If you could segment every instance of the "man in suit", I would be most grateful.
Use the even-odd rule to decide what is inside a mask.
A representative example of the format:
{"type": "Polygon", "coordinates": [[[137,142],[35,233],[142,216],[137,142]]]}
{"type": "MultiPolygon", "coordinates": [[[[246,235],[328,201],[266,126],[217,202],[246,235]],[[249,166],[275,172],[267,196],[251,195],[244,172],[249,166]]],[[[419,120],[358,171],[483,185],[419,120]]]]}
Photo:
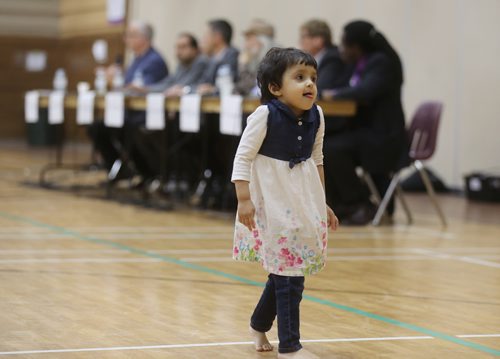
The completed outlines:
{"type": "Polygon", "coordinates": [[[209,58],[209,64],[200,81],[200,84],[195,91],[202,95],[209,94],[214,94],[217,92],[216,81],[219,71],[223,68],[230,71],[233,78],[233,82],[236,82],[238,75],[238,61],[239,51],[230,45],[231,43],[233,31],[231,26],[226,20],[218,19],[209,22],[202,41],[202,47],[204,52],[209,58]]]}
{"type": "MultiPolygon", "coordinates": [[[[153,92],[163,92],[166,97],[178,97],[189,92],[199,84],[201,76],[204,74],[208,64],[208,60],[206,56],[202,55],[199,48],[197,39],[192,35],[188,33],[182,33],[178,35],[175,48],[178,65],[175,72],[171,75],[154,84],[143,87],[134,87],[135,90],[142,93],[153,92]]],[[[152,132],[142,128],[136,132],[133,141],[134,147],[141,155],[144,160],[142,166],[138,169],[145,183],[153,183],[155,177],[161,174],[162,163],[158,159],[160,154],[164,150],[164,140],[161,132],[156,131],[152,132]]],[[[177,170],[177,172],[185,172],[186,164],[190,162],[187,157],[186,151],[182,151],[169,161],[168,173],[171,177],[180,173],[173,173],[176,169],[172,166],[174,161],[183,168],[177,170]],[[183,161],[178,161],[179,157],[182,157],[183,161]]],[[[177,118],[172,121],[167,121],[167,144],[174,144],[184,135],[178,133],[177,118]]]]}
{"type": "Polygon", "coordinates": [[[317,86],[320,97],[322,90],[336,88],[347,84],[350,74],[346,70],[348,67],[344,62],[341,57],[337,46],[333,44],[331,30],[327,23],[321,20],[313,19],[303,24],[300,29],[300,45],[303,50],[314,56],[318,64],[318,77],[317,86]]]}
{"type": "MultiPolygon", "coordinates": [[[[347,85],[352,71],[352,66],[344,62],[340,55],[339,49],[333,42],[331,29],[325,21],[316,19],[312,19],[303,24],[300,29],[300,45],[303,50],[314,56],[318,64],[318,78],[317,82],[318,92],[318,97],[322,98],[324,92],[328,92],[331,89],[341,87],[347,85]]],[[[336,116],[330,116],[325,119],[325,135],[328,136],[344,130],[347,126],[347,118],[336,116]]]]}
{"type": "MultiPolygon", "coordinates": [[[[126,111],[124,127],[120,129],[111,129],[106,127],[102,121],[95,122],[87,129],[95,149],[101,154],[106,168],[109,172],[108,179],[113,181],[131,176],[131,171],[123,166],[121,159],[124,147],[135,164],[139,169],[143,163],[142,158],[137,158],[137,153],[128,145],[138,128],[146,123],[144,112],[132,111],[126,111]]],[[[132,21],[126,31],[124,39],[126,48],[133,52],[134,58],[132,62],[125,71],[124,90],[131,89],[140,86],[147,86],[159,81],[168,75],[168,69],[163,57],[152,47],[153,29],[149,24],[138,21],[132,21]]],[[[113,78],[117,70],[117,65],[113,65],[108,68],[107,73],[109,79],[113,78]]]]}
{"type": "Polygon", "coordinates": [[[180,33],[176,42],[176,57],[179,63],[175,73],[152,85],[143,88],[143,92],[164,92],[165,96],[170,97],[177,97],[189,92],[199,84],[208,66],[208,58],[202,54],[199,48],[197,39],[192,34],[186,33],[180,33]]]}
{"type": "MultiPolygon", "coordinates": [[[[202,196],[202,206],[209,206],[209,203],[213,203],[213,207],[223,208],[223,194],[226,186],[229,192],[233,187],[229,181],[231,170],[231,166],[236,147],[235,142],[235,137],[220,134],[219,128],[218,115],[214,114],[205,114],[206,122],[204,130],[209,140],[208,148],[198,148],[197,152],[208,151],[206,165],[210,171],[202,171],[206,174],[211,173],[201,183],[207,183],[202,196]]],[[[217,87],[217,79],[223,72],[230,73],[234,85],[238,78],[238,63],[239,51],[231,46],[233,31],[231,26],[226,20],[216,19],[208,22],[202,41],[203,52],[209,57],[209,64],[196,90],[200,95],[217,95],[220,91],[217,87]]]]}

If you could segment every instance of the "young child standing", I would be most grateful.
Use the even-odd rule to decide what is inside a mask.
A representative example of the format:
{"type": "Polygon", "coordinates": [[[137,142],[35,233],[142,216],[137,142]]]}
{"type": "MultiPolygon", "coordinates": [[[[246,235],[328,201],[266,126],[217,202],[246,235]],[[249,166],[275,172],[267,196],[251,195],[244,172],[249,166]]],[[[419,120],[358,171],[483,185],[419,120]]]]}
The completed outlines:
{"type": "Polygon", "coordinates": [[[261,93],[261,106],[249,117],[235,157],[232,178],[238,196],[238,208],[234,240],[233,257],[238,260],[259,261],[269,273],[268,280],[250,321],[250,329],[257,351],[269,351],[273,349],[266,336],[277,316],[279,341],[278,358],[317,358],[301,347],[299,328],[299,306],[304,288],[304,276],[318,273],[325,266],[328,227],[335,231],[339,223],[332,210],[326,205],[324,187],[323,156],[322,152],[324,129],[324,119],[321,108],[314,104],[317,96],[316,77],[318,64],[311,55],[293,48],[272,48],[260,64],[257,78],[261,93]]]}

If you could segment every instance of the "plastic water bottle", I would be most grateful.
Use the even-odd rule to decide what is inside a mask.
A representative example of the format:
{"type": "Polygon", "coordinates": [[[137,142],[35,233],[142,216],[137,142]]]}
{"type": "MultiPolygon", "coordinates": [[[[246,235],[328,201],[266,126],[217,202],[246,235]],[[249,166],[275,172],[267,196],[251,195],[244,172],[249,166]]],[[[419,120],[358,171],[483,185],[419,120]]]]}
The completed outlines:
{"type": "Polygon", "coordinates": [[[94,82],[94,86],[97,94],[103,94],[106,92],[107,86],[106,72],[104,68],[100,67],[96,69],[96,74],[94,82]]]}
{"type": "Polygon", "coordinates": [[[66,91],[68,82],[65,71],[63,68],[58,68],[55,73],[53,81],[53,88],[58,91],[66,91]]]}
{"type": "Polygon", "coordinates": [[[132,82],[132,85],[139,87],[144,87],[144,79],[142,71],[138,70],[139,71],[135,71],[132,82]]]}
{"type": "Polygon", "coordinates": [[[113,89],[119,89],[123,88],[124,84],[124,80],[123,73],[121,67],[116,67],[112,81],[113,89]]]}
{"type": "Polygon", "coordinates": [[[233,93],[234,88],[234,84],[230,66],[228,65],[221,65],[218,70],[215,84],[218,89],[221,96],[225,95],[229,95],[233,93]]]}

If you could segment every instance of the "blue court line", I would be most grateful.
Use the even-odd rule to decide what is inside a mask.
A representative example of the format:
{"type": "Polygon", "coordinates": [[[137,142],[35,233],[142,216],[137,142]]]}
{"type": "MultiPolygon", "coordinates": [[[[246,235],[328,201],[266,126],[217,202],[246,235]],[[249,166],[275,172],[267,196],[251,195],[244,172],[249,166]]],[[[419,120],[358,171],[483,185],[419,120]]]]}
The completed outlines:
{"type": "MultiPolygon", "coordinates": [[[[167,263],[175,264],[186,268],[221,277],[254,286],[261,287],[265,287],[264,283],[252,280],[236,275],[196,264],[187,262],[171,257],[166,256],[106,240],[82,234],[63,227],[47,224],[27,217],[19,216],[0,211],[0,216],[10,220],[31,225],[36,227],[43,228],[81,240],[111,247],[139,255],[157,259],[167,263]]],[[[324,299],[309,295],[303,295],[304,299],[315,303],[325,305],[337,309],[369,318],[424,334],[439,339],[497,356],[500,356],[500,351],[483,345],[471,342],[443,333],[387,317],[376,314],[352,307],[340,304],[324,299]]]]}

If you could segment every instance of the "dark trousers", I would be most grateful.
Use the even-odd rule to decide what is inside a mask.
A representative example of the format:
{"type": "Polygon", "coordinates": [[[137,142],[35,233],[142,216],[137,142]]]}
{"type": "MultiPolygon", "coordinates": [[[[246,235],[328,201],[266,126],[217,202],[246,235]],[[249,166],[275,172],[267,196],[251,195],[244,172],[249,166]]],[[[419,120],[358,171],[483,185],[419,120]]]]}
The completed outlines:
{"type": "Polygon", "coordinates": [[[120,157],[119,147],[123,141],[123,129],[118,129],[106,127],[102,121],[96,121],[87,128],[88,134],[93,144],[94,149],[100,154],[108,171],[110,170],[114,162],[120,157]]]}
{"type": "Polygon", "coordinates": [[[202,197],[202,207],[226,210],[234,210],[237,205],[236,194],[231,179],[232,165],[240,137],[221,134],[219,127],[219,114],[204,114],[205,120],[200,134],[201,138],[201,149],[204,166],[211,171],[211,177],[208,181],[205,191],[202,197]]]}
{"type": "MultiPolygon", "coordinates": [[[[336,210],[344,206],[354,206],[369,203],[370,192],[367,186],[358,176],[355,168],[362,165],[360,152],[363,145],[364,138],[356,133],[357,132],[345,132],[325,137],[324,142],[324,162],[327,202],[336,210]]],[[[369,172],[381,197],[383,197],[387,189],[390,182],[390,177],[388,173],[377,173],[369,172]]],[[[392,199],[387,209],[391,215],[394,210],[394,202],[392,199]]]]}
{"type": "Polygon", "coordinates": [[[356,167],[360,166],[359,144],[351,133],[347,132],[324,138],[324,160],[325,176],[328,202],[334,206],[339,205],[353,205],[363,203],[369,200],[369,192],[367,187],[358,176],[356,173],[356,167]]]}
{"type": "Polygon", "coordinates": [[[161,131],[149,131],[144,128],[146,127],[138,127],[132,136],[132,142],[131,153],[136,169],[143,178],[148,179],[161,175],[166,175],[166,156],[167,152],[166,145],[165,133],[161,131]]]}
{"type": "Polygon", "coordinates": [[[88,127],[88,134],[93,143],[95,150],[99,152],[103,158],[104,164],[109,171],[117,159],[121,159],[125,163],[133,163],[134,166],[143,177],[148,177],[153,175],[148,162],[137,148],[138,139],[144,137],[143,133],[143,129],[145,121],[145,114],[141,111],[127,111],[123,128],[112,128],[106,127],[103,121],[97,121],[88,127]]]}
{"type": "Polygon", "coordinates": [[[219,123],[219,114],[205,114],[206,120],[205,131],[207,131],[208,139],[207,147],[206,149],[208,153],[208,168],[210,168],[216,176],[223,178],[224,181],[230,181],[232,169],[232,165],[239,141],[239,137],[220,134],[219,123]]]}
{"type": "Polygon", "coordinates": [[[266,332],[270,330],[276,315],[278,320],[279,353],[285,353],[296,352],[302,348],[300,341],[300,313],[299,309],[304,287],[304,277],[293,277],[270,274],[263,292],[251,318],[251,327],[255,330],[261,332],[266,332]]]}

